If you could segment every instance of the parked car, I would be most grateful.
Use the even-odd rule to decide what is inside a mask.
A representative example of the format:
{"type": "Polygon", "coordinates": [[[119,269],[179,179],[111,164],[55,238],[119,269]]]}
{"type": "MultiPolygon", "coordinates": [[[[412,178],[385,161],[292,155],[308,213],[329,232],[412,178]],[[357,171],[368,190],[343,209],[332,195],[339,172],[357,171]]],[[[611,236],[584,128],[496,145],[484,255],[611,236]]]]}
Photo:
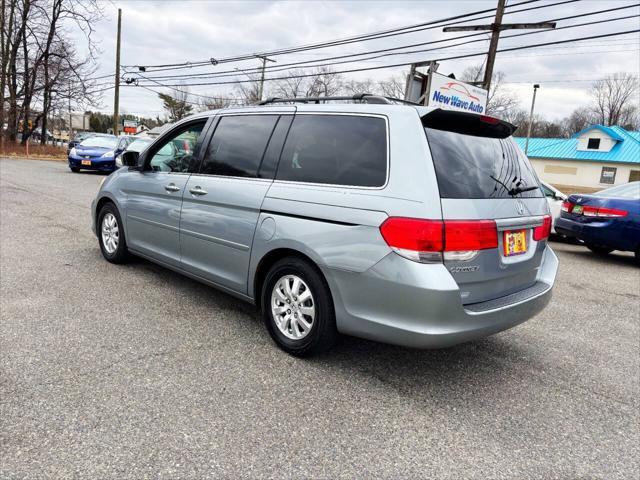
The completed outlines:
{"type": "Polygon", "coordinates": [[[555,228],[555,224],[557,220],[560,216],[562,204],[568,197],[563,193],[551,185],[541,180],[541,187],[544,194],[547,200],[552,218],[551,234],[557,234],[555,228]]]}
{"type": "Polygon", "coordinates": [[[68,157],[68,164],[72,172],[76,173],[82,170],[93,170],[110,172],[115,170],[115,151],[118,145],[118,138],[112,135],[108,136],[104,135],[88,137],[70,150],[68,157]]]}
{"type": "Polygon", "coordinates": [[[595,253],[605,255],[615,250],[634,252],[638,264],[640,264],[640,182],[636,181],[613,187],[591,194],[579,194],[571,195],[562,205],[561,218],[557,220],[556,230],[563,235],[583,241],[587,247],[595,253]]]}
{"type": "Polygon", "coordinates": [[[271,337],[285,352],[306,356],[331,346],[338,332],[394,344],[423,348],[444,347],[496,333],[525,321],[540,312],[550,300],[559,260],[546,242],[552,225],[548,205],[528,160],[511,138],[515,126],[494,118],[415,105],[397,105],[380,97],[354,96],[363,103],[283,105],[272,99],[268,105],[226,109],[194,115],[177,123],[140,153],[124,152],[121,168],[105,179],[92,205],[93,224],[104,259],[115,264],[126,262],[129,254],[136,254],[259,306],[271,337]],[[189,142],[188,148],[175,149],[168,160],[164,148],[177,142],[189,142]]]}
{"type": "Polygon", "coordinates": [[[118,142],[115,151],[115,155],[114,159],[116,157],[127,149],[130,144],[136,140],[136,137],[131,135],[120,135],[118,138],[118,142]]]}
{"type": "Polygon", "coordinates": [[[110,135],[101,133],[91,132],[80,132],[75,135],[73,139],[69,141],[68,145],[67,154],[69,154],[72,148],[74,148],[80,143],[84,140],[96,136],[112,136],[110,135]]]}

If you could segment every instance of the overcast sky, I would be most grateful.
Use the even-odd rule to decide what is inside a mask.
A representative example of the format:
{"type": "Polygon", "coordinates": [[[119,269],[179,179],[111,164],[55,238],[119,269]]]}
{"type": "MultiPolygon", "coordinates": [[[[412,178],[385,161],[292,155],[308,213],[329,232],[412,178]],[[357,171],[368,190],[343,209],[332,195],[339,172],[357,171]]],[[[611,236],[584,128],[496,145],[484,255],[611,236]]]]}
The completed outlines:
{"type": "MultiPolygon", "coordinates": [[[[98,74],[105,75],[115,71],[115,44],[117,8],[122,8],[122,65],[152,65],[218,58],[324,41],[419,23],[494,7],[497,0],[483,1],[324,1],[287,2],[264,1],[219,2],[205,1],[114,1],[102,3],[106,18],[95,26],[94,39],[101,50],[98,74]]],[[[498,54],[494,70],[505,72],[507,87],[517,94],[523,108],[529,108],[533,82],[541,85],[535,110],[550,120],[563,117],[589,101],[588,88],[593,81],[616,72],[640,73],[640,35],[634,34],[498,54]]],[[[548,42],[640,28],[639,6],[623,10],[558,22],[558,27],[567,25],[634,15],[634,18],[501,40],[499,48],[548,42]]],[[[388,38],[274,57],[280,64],[432,41],[465,34],[443,32],[438,28],[388,38]]],[[[555,6],[556,0],[536,2],[525,6],[544,5],[548,7],[504,16],[503,22],[536,22],[634,4],[638,1],[607,1],[587,0],[555,6]]],[[[487,51],[488,41],[436,51],[395,56],[334,66],[335,70],[414,62],[456,55],[487,51]]],[[[122,87],[120,97],[120,111],[150,116],[162,113],[161,103],[155,94],[138,87],[122,87]]],[[[406,73],[407,68],[398,67],[343,75],[345,79],[379,79],[406,73]]],[[[438,72],[460,74],[467,66],[481,62],[481,56],[466,59],[442,61],[438,72]]],[[[224,95],[233,91],[233,85],[210,85],[188,88],[193,94],[224,95]]],[[[192,69],[193,74],[257,66],[257,59],[244,62],[192,69]]],[[[100,110],[110,111],[113,105],[113,89],[104,93],[100,110]]],[[[508,0],[507,5],[523,1],[508,0]]],[[[472,23],[489,23],[484,20],[472,23]]]]}

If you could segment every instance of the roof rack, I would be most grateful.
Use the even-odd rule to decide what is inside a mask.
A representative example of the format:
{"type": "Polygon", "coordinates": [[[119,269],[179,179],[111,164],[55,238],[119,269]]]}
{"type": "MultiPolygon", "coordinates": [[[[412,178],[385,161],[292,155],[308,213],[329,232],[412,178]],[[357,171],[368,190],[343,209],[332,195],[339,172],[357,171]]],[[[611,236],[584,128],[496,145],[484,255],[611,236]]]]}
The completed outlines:
{"type": "Polygon", "coordinates": [[[278,103],[311,103],[318,104],[330,101],[357,101],[372,104],[387,104],[400,103],[410,105],[419,105],[419,104],[406,100],[390,97],[381,96],[365,93],[361,93],[350,96],[331,96],[309,97],[280,98],[276,97],[271,97],[258,103],[258,105],[264,105],[278,103]]]}

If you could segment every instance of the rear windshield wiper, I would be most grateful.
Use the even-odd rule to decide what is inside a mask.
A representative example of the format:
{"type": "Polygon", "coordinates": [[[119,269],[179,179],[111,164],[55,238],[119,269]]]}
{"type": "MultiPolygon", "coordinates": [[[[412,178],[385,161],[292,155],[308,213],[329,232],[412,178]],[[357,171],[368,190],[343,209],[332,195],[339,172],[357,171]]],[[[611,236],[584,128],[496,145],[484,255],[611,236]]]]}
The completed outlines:
{"type": "Polygon", "coordinates": [[[528,187],[515,187],[508,191],[508,194],[512,196],[526,192],[536,190],[540,187],[536,186],[530,186],[528,187]]]}
{"type": "Polygon", "coordinates": [[[522,193],[535,190],[539,188],[538,186],[521,187],[517,186],[512,188],[510,188],[504,183],[497,178],[491,175],[490,177],[495,181],[504,187],[507,192],[510,196],[514,196],[522,193]]]}

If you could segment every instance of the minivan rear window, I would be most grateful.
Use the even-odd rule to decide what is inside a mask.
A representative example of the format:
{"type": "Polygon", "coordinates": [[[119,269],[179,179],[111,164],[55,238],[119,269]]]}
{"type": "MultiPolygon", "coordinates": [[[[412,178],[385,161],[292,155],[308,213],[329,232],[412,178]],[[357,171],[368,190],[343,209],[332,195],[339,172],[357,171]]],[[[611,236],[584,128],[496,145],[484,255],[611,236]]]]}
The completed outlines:
{"type": "Polygon", "coordinates": [[[366,116],[344,115],[312,115],[302,114],[295,117],[282,152],[276,176],[277,180],[364,187],[379,187],[385,185],[387,173],[387,150],[386,123],[383,118],[366,116]]]}
{"type": "Polygon", "coordinates": [[[441,197],[456,199],[478,199],[524,197],[542,197],[544,193],[540,190],[538,180],[529,161],[512,138],[497,138],[458,133],[430,128],[425,129],[432,156],[441,197]]]}

